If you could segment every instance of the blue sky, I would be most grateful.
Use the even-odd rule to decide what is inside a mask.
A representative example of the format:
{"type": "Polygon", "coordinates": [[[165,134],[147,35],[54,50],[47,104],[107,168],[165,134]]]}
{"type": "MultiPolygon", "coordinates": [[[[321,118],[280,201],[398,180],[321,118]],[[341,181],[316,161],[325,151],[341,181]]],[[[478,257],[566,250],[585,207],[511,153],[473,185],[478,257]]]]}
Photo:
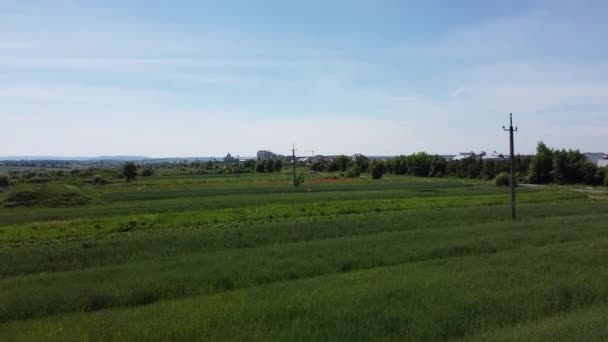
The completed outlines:
{"type": "Polygon", "coordinates": [[[131,155],[166,156],[253,155],[259,148],[284,153],[295,143],[301,155],[313,149],[319,154],[354,153],[389,155],[424,151],[445,154],[474,150],[507,152],[508,136],[501,130],[512,111],[519,128],[515,147],[522,153],[532,152],[539,139],[554,147],[606,152],[608,93],[608,24],[605,20],[608,4],[604,1],[244,1],[0,1],[0,155],[131,155]]]}

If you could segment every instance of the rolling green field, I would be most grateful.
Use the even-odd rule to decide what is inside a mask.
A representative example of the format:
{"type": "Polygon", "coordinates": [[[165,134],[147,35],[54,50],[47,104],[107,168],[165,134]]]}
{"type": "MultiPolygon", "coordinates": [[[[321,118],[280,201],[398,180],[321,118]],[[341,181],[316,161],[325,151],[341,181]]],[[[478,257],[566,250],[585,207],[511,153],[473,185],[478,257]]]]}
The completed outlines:
{"type": "Polygon", "coordinates": [[[518,188],[518,221],[510,221],[508,189],[473,180],[418,178],[388,175],[383,180],[335,178],[323,173],[308,175],[300,188],[291,187],[288,174],[207,175],[191,176],[163,175],[97,186],[83,182],[63,180],[46,184],[20,184],[0,195],[6,205],[0,208],[0,341],[129,341],[234,340],[255,341],[480,340],[602,341],[608,339],[608,196],[548,188],[518,188]]]}

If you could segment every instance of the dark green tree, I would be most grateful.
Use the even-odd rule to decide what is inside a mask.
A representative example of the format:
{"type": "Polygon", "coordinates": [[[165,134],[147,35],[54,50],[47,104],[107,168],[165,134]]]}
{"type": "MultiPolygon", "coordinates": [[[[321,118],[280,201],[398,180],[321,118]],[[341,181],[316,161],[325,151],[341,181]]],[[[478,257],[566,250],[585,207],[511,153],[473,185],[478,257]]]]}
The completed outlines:
{"type": "Polygon", "coordinates": [[[142,172],[142,176],[145,177],[149,177],[153,175],[154,174],[154,170],[151,166],[147,166],[143,168],[142,172]]]}
{"type": "Polygon", "coordinates": [[[363,173],[368,172],[368,169],[370,164],[370,160],[365,156],[361,154],[355,154],[353,160],[355,164],[358,169],[359,173],[363,173]]]}
{"type": "Polygon", "coordinates": [[[553,168],[553,150],[549,148],[541,141],[537,144],[536,155],[532,159],[530,163],[528,176],[530,183],[540,184],[552,182],[553,178],[551,172],[553,168]]]}
{"type": "Polygon", "coordinates": [[[9,180],[8,176],[4,175],[0,175],[0,187],[8,187],[10,183],[9,180]]]}
{"type": "Polygon", "coordinates": [[[338,170],[342,172],[346,171],[347,168],[349,164],[352,160],[350,157],[343,155],[338,155],[335,159],[335,163],[337,164],[338,170]]]}
{"type": "Polygon", "coordinates": [[[325,172],[326,171],[329,172],[333,172],[340,171],[338,163],[334,160],[333,160],[328,163],[327,163],[325,172]]]}
{"type": "Polygon", "coordinates": [[[268,173],[273,173],[275,171],[274,166],[274,161],[272,160],[267,160],[264,164],[264,171],[268,173]]]}
{"type": "Polygon", "coordinates": [[[135,163],[131,162],[126,162],[123,167],[123,177],[124,175],[126,181],[129,182],[137,177],[137,167],[135,163]]]}
{"type": "Polygon", "coordinates": [[[369,168],[370,172],[371,175],[373,179],[378,179],[382,178],[386,170],[386,167],[383,161],[379,160],[373,160],[370,164],[369,168]]]}
{"type": "Polygon", "coordinates": [[[282,160],[278,159],[277,158],[274,162],[274,171],[277,172],[281,171],[283,167],[283,165],[282,160]]]}
{"type": "Polygon", "coordinates": [[[356,164],[352,163],[351,164],[351,165],[347,167],[347,168],[344,172],[344,177],[349,178],[355,178],[360,176],[360,172],[356,164]]]}
{"type": "Polygon", "coordinates": [[[257,173],[261,173],[265,172],[265,167],[266,161],[262,160],[261,160],[256,163],[256,171],[257,173]]]}

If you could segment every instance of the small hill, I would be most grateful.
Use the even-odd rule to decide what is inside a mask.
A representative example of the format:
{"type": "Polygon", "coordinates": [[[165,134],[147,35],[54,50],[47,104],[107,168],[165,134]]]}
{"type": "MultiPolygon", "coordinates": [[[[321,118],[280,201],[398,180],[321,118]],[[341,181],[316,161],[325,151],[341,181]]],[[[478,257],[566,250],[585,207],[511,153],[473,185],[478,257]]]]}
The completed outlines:
{"type": "Polygon", "coordinates": [[[55,207],[68,207],[84,205],[92,201],[92,197],[86,194],[76,186],[64,184],[39,184],[31,185],[26,185],[14,187],[8,190],[0,200],[1,207],[30,207],[34,206],[55,207]]]}

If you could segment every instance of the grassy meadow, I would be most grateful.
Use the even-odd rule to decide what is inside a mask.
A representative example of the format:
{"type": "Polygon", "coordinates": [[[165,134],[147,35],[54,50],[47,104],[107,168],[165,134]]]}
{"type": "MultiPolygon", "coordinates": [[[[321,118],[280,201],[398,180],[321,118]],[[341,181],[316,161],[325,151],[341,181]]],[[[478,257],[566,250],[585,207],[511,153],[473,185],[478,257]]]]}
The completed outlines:
{"type": "Polygon", "coordinates": [[[140,178],[130,183],[114,181],[101,186],[71,179],[39,184],[17,184],[0,194],[0,319],[0,341],[172,341],[193,340],[216,341],[330,341],[489,340],[604,341],[608,336],[608,195],[577,192],[564,188],[518,188],[518,221],[510,221],[508,189],[479,181],[450,178],[423,178],[389,175],[378,181],[367,177],[347,179],[324,173],[307,174],[302,187],[291,187],[289,173],[226,175],[178,175],[158,171],[157,176],[140,178]]]}

